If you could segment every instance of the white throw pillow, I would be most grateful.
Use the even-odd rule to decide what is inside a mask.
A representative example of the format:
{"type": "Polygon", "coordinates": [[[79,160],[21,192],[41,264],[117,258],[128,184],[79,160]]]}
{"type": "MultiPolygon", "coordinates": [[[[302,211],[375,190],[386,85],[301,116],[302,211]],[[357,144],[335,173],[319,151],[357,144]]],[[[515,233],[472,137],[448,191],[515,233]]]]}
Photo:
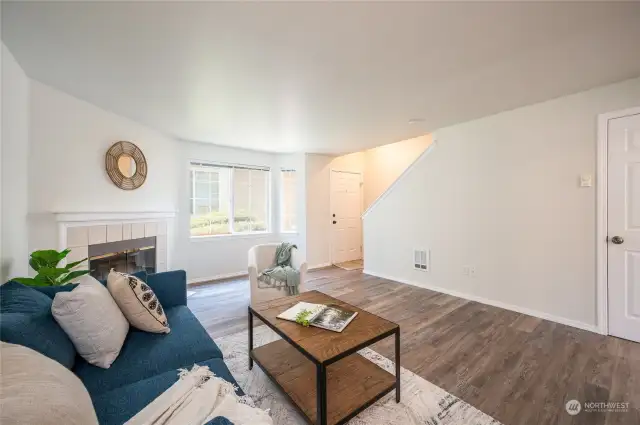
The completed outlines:
{"type": "Polygon", "coordinates": [[[98,421],[89,395],[85,387],[75,374],[57,362],[27,347],[1,342],[0,353],[2,376],[2,390],[0,398],[0,424],[7,425],[36,424],[41,425],[97,425],[98,421]]]}
{"type": "Polygon", "coordinates": [[[109,368],[119,354],[129,330],[129,324],[106,288],[101,283],[94,279],[86,279],[70,292],[60,292],[55,295],[51,308],[52,314],[55,319],[72,341],[77,351],[87,362],[102,368],[109,368]]]}
{"type": "Polygon", "coordinates": [[[107,279],[107,287],[118,306],[131,325],[140,330],[155,333],[169,333],[170,329],[168,323],[164,310],[157,297],[151,288],[147,284],[137,277],[111,270],[107,279]]]}

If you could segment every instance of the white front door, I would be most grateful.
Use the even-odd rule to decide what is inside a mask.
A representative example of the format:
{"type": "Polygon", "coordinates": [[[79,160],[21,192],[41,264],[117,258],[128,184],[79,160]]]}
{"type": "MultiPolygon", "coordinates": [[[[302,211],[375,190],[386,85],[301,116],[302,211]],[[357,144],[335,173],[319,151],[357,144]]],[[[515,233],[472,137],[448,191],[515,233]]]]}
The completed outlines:
{"type": "Polygon", "coordinates": [[[361,229],[361,212],[362,206],[360,185],[361,181],[361,175],[356,173],[343,172],[331,170],[331,185],[330,202],[331,206],[332,252],[332,263],[339,263],[362,258],[361,247],[362,240],[361,229]]]}
{"type": "Polygon", "coordinates": [[[640,342],[640,114],[608,120],[607,132],[608,150],[608,298],[609,333],[614,336],[640,342]]]}

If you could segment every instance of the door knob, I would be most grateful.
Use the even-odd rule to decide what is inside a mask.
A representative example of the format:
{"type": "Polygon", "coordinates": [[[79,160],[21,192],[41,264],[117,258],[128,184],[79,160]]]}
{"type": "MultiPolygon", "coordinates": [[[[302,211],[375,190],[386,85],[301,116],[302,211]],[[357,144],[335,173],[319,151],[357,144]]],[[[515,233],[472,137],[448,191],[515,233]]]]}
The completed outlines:
{"type": "Polygon", "coordinates": [[[334,220],[333,219],[332,223],[335,224],[338,222],[334,220]]]}
{"type": "Polygon", "coordinates": [[[622,244],[624,243],[624,239],[620,236],[614,236],[611,238],[611,242],[614,244],[622,244]]]}

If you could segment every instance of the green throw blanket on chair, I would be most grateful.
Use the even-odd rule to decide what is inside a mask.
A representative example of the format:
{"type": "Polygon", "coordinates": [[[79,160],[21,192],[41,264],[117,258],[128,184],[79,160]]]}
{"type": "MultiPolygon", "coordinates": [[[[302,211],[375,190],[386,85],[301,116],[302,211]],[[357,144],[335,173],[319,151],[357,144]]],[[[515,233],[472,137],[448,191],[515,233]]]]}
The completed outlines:
{"type": "Polygon", "coordinates": [[[264,283],[266,287],[273,288],[286,288],[289,295],[295,295],[299,294],[300,275],[299,271],[291,267],[291,250],[298,247],[292,243],[283,242],[277,247],[275,258],[275,266],[264,270],[258,277],[259,283],[264,283]]]}

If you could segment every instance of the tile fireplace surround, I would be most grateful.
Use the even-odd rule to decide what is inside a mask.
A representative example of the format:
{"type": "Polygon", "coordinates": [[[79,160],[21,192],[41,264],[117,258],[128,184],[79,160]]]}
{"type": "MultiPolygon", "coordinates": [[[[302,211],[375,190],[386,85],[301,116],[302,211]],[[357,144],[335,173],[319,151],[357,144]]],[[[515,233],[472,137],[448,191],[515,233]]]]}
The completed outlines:
{"type": "MultiPolygon", "coordinates": [[[[151,237],[156,237],[156,272],[162,272],[169,269],[170,261],[168,249],[168,242],[171,237],[172,223],[175,216],[175,212],[128,212],[124,213],[104,212],[91,212],[89,213],[56,213],[55,217],[58,224],[58,239],[59,251],[68,247],[71,251],[67,258],[68,262],[76,261],[88,257],[89,246],[103,243],[151,237]]],[[[85,268],[89,265],[85,263],[85,268]]]]}

